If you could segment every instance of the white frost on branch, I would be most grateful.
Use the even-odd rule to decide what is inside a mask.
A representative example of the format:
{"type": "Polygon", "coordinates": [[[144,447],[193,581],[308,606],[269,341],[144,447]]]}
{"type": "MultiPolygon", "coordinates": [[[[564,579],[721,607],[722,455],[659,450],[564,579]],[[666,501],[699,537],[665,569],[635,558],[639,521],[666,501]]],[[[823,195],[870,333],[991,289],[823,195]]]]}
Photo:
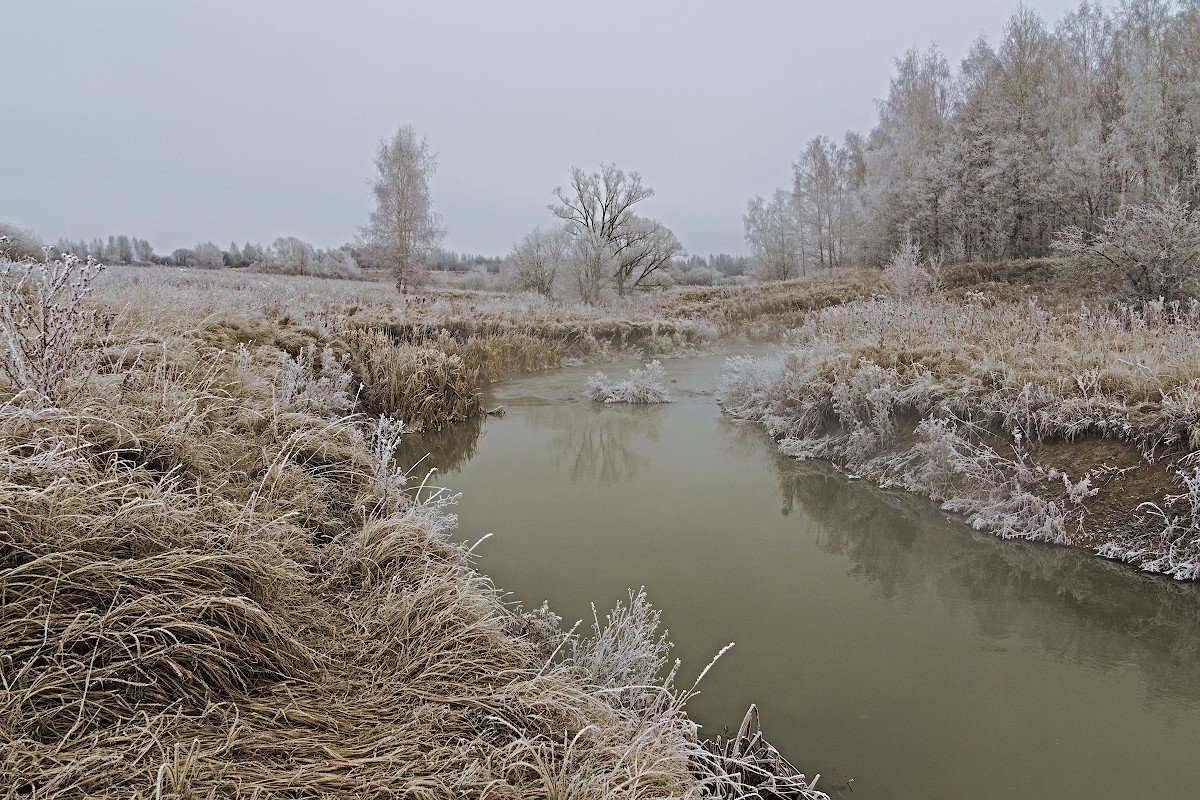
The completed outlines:
{"type": "Polygon", "coordinates": [[[589,378],[588,385],[591,399],[607,403],[653,404],[671,402],[667,391],[665,370],[658,360],[653,360],[643,369],[631,369],[627,380],[612,382],[604,372],[599,371],[589,378]]]}

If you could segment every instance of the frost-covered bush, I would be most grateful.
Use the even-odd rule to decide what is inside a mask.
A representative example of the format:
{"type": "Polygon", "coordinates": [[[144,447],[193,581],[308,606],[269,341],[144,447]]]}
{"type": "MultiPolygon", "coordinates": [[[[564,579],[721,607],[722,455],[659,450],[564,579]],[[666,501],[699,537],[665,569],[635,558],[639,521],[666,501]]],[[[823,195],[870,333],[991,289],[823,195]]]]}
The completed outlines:
{"type": "Polygon", "coordinates": [[[589,394],[593,400],[601,401],[607,404],[620,403],[643,404],[665,403],[670,401],[666,386],[666,372],[658,360],[653,360],[643,369],[631,369],[627,380],[613,382],[604,372],[599,371],[588,379],[589,394]]]}
{"type": "Polygon", "coordinates": [[[1179,580],[1200,580],[1200,468],[1195,462],[1200,453],[1193,453],[1187,460],[1192,463],[1191,469],[1176,473],[1185,488],[1182,493],[1168,496],[1162,504],[1148,503],[1143,508],[1150,516],[1157,519],[1162,526],[1156,533],[1138,536],[1131,540],[1112,540],[1104,544],[1097,552],[1103,556],[1137,564],[1146,571],[1164,574],[1179,580]]]}
{"type": "Polygon", "coordinates": [[[461,288],[479,291],[498,290],[504,281],[500,276],[490,273],[484,265],[478,265],[469,271],[458,281],[461,288]]]}
{"type": "Polygon", "coordinates": [[[920,246],[909,239],[896,250],[883,268],[883,282],[891,295],[902,298],[927,293],[937,288],[937,275],[940,265],[936,259],[926,263],[922,263],[920,246]]]}
{"type": "Polygon", "coordinates": [[[308,243],[295,237],[279,237],[264,253],[262,258],[252,264],[250,269],[255,272],[360,280],[366,276],[351,253],[346,250],[318,250],[308,243]]]}
{"type": "Polygon", "coordinates": [[[965,434],[969,427],[954,419],[923,419],[915,428],[917,442],[896,456],[884,459],[879,463],[881,485],[926,495],[942,503],[943,509],[964,515],[973,527],[1007,539],[1017,538],[1067,545],[1072,543],[1072,527],[1078,528],[1082,521],[1081,503],[1095,494],[1088,476],[1074,482],[1060,472],[1031,463],[1018,449],[1009,457],[965,434]]]}
{"type": "Polygon", "coordinates": [[[393,513],[404,506],[405,499],[403,493],[407,483],[407,475],[404,469],[394,461],[394,457],[403,437],[416,431],[401,420],[383,414],[368,426],[364,444],[371,470],[370,488],[380,498],[379,505],[393,513]]]}
{"type": "Polygon", "coordinates": [[[1200,295],[1200,214],[1182,201],[1176,192],[1157,205],[1129,205],[1106,219],[1100,231],[1090,232],[1078,227],[1065,228],[1055,239],[1054,248],[1064,255],[1079,257],[1089,267],[1112,275],[1127,282],[1134,296],[1144,299],[1160,297],[1169,300],[1200,295]]]}
{"type": "Polygon", "coordinates": [[[302,348],[296,358],[281,350],[279,356],[280,361],[276,387],[277,404],[282,408],[324,414],[340,414],[348,410],[353,402],[348,390],[353,376],[347,366],[347,358],[339,359],[330,347],[323,348],[318,362],[315,346],[306,346],[302,348]]]}
{"type": "Polygon", "coordinates": [[[97,314],[85,301],[93,288],[93,282],[104,267],[91,261],[84,263],[71,254],[60,259],[37,261],[25,260],[9,265],[0,276],[0,367],[11,386],[19,393],[38,402],[57,404],[67,399],[64,395],[66,381],[74,375],[78,389],[96,368],[96,363],[85,363],[99,354],[97,314]]]}
{"type": "Polygon", "coordinates": [[[650,605],[643,586],[637,593],[630,591],[628,604],[620,603],[601,621],[593,604],[593,631],[590,637],[572,638],[565,662],[568,669],[591,685],[614,691],[613,697],[621,706],[635,711],[648,712],[675,698],[666,689],[673,679],[678,665],[669,672],[665,671],[671,646],[665,631],[660,631],[661,613],[650,605]]]}
{"type": "Polygon", "coordinates": [[[43,244],[40,238],[31,230],[23,229],[8,223],[0,222],[0,260],[20,261],[27,260],[36,260],[41,257],[43,244]]]}

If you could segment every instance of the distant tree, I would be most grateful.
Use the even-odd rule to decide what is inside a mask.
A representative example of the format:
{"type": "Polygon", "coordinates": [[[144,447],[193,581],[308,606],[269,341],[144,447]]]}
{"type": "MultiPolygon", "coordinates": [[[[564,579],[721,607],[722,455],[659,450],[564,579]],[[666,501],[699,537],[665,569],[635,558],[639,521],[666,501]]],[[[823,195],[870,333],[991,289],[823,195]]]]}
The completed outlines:
{"type": "Polygon", "coordinates": [[[612,277],[617,269],[618,261],[610,242],[588,230],[584,230],[571,237],[569,253],[566,269],[568,286],[575,299],[593,305],[603,302],[612,285],[612,277]]]}
{"type": "Polygon", "coordinates": [[[371,184],[376,206],[361,232],[363,249],[371,261],[392,271],[398,287],[402,290],[419,282],[446,232],[433,210],[429,182],[436,168],[436,157],[424,138],[419,139],[412,126],[404,126],[391,139],[381,142],[375,160],[377,173],[371,184]]]}
{"type": "Polygon", "coordinates": [[[745,237],[753,252],[759,277],[765,280],[786,280],[802,274],[805,269],[805,233],[794,195],[781,189],[776,191],[770,202],[758,196],[749,202],[747,212],[744,217],[745,237]]]}
{"type": "Polygon", "coordinates": [[[128,235],[121,234],[116,237],[116,241],[117,263],[126,264],[132,264],[134,260],[134,253],[131,239],[128,235]]]}
{"type": "Polygon", "coordinates": [[[557,229],[537,229],[527,234],[517,245],[505,261],[511,285],[521,290],[537,292],[547,297],[551,297],[566,261],[570,240],[564,231],[557,229]]]}
{"type": "Polygon", "coordinates": [[[816,137],[809,142],[798,161],[793,166],[793,191],[799,212],[809,229],[808,238],[814,245],[816,262],[822,266],[838,266],[847,260],[850,215],[853,191],[850,182],[853,164],[848,150],[825,137],[816,137]]]}
{"type": "Polygon", "coordinates": [[[132,242],[134,262],[144,264],[153,263],[157,258],[153,248],[147,240],[134,238],[132,242]]]}
{"type": "Polygon", "coordinates": [[[197,244],[192,250],[187,262],[188,266],[210,269],[220,269],[224,264],[224,254],[219,246],[211,242],[203,242],[197,244]]]}
{"type": "Polygon", "coordinates": [[[550,210],[566,223],[566,229],[573,239],[586,239],[583,250],[593,253],[601,242],[614,261],[610,279],[617,291],[622,293],[642,285],[651,274],[669,264],[671,260],[683,254],[683,248],[673,233],[660,222],[639,216],[634,210],[636,205],[654,194],[653,189],[643,186],[639,172],[626,173],[611,163],[602,165],[598,172],[588,173],[578,167],[572,168],[570,187],[558,187],[554,193],[559,203],[549,205],[550,210]]]}
{"type": "Polygon", "coordinates": [[[262,259],[264,254],[264,248],[260,245],[255,245],[247,242],[241,252],[240,262],[246,265],[249,265],[262,259]]]}
{"type": "Polygon", "coordinates": [[[277,238],[258,260],[250,265],[251,271],[272,273],[330,278],[361,279],[365,277],[353,255],[347,248],[332,250],[318,250],[309,243],[293,236],[277,238]]]}
{"type": "Polygon", "coordinates": [[[0,222],[0,237],[4,237],[4,241],[0,241],[0,258],[13,260],[32,259],[40,260],[43,254],[41,249],[43,244],[39,237],[31,230],[19,228],[11,224],[0,222]]]}

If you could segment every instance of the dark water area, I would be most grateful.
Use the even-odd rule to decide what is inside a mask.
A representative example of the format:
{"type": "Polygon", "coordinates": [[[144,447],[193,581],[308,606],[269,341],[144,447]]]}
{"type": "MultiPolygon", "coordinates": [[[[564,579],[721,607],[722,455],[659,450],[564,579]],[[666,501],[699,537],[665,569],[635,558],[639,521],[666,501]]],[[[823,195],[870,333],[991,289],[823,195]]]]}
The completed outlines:
{"type": "MultiPolygon", "coordinates": [[[[436,482],[459,493],[460,538],[471,542],[494,532],[478,549],[480,568],[527,607],[548,600],[567,625],[608,609],[642,585],[662,615],[689,682],[727,642],[737,642],[706,677],[689,710],[709,734],[737,726],[750,703],[758,704],[768,738],[835,798],[1057,798],[1200,797],[1200,592],[1071,549],[1001,540],[975,532],[927,502],[848,479],[825,467],[786,460],[758,427],[725,419],[711,396],[723,357],[665,361],[674,403],[650,407],[604,406],[583,398],[590,368],[561,369],[495,385],[486,404],[506,406],[506,415],[407,440],[401,460],[440,467],[436,482]]],[[[614,376],[635,364],[604,366],[614,376]]]]}

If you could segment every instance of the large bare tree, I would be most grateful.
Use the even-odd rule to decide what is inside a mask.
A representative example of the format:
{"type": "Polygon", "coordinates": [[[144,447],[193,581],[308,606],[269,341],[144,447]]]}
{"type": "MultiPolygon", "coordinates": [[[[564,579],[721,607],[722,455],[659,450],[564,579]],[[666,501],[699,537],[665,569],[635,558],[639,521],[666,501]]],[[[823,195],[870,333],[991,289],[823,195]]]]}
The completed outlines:
{"type": "Polygon", "coordinates": [[[361,230],[363,248],[368,260],[392,271],[398,287],[402,290],[419,283],[434,252],[440,244],[445,233],[440,218],[432,209],[429,181],[436,169],[436,157],[424,137],[419,138],[411,126],[403,126],[390,140],[381,141],[376,157],[377,174],[370,184],[377,204],[368,222],[361,230]]]}
{"type": "Polygon", "coordinates": [[[650,275],[684,252],[676,236],[660,222],[640,216],[633,210],[636,205],[654,194],[653,189],[643,186],[639,172],[627,173],[611,163],[602,165],[599,172],[588,173],[578,167],[572,168],[570,187],[558,187],[554,193],[560,203],[548,205],[551,211],[566,222],[567,229],[574,239],[589,237],[593,249],[601,243],[611,256],[613,285],[621,293],[637,287],[650,275]]]}

